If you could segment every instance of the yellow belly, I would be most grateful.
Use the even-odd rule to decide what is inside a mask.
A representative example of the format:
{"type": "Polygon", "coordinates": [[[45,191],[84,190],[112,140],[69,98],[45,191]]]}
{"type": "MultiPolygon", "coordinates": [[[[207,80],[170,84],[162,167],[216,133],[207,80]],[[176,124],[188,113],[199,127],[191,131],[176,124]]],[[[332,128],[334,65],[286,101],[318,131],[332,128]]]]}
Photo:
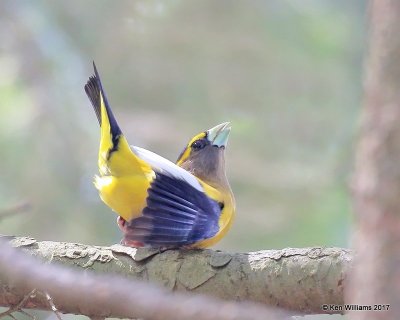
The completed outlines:
{"type": "Polygon", "coordinates": [[[95,185],[99,192],[101,199],[105,203],[114,211],[123,218],[128,221],[141,215],[142,211],[146,204],[147,190],[150,185],[150,181],[142,175],[138,176],[125,176],[121,177],[109,176],[101,176],[103,177],[96,176],[95,181],[95,185]]]}
{"type": "Polygon", "coordinates": [[[196,248],[206,248],[210,247],[214,245],[222,239],[230,229],[232,225],[235,215],[235,200],[232,193],[230,189],[229,190],[219,191],[216,189],[206,185],[202,184],[206,191],[209,196],[215,200],[219,202],[224,202],[225,206],[222,211],[218,222],[219,230],[216,235],[212,237],[191,245],[191,247],[196,248]]]}
{"type": "Polygon", "coordinates": [[[232,210],[233,211],[223,213],[228,216],[226,218],[224,217],[226,224],[222,225],[221,224],[222,217],[219,222],[220,228],[217,234],[213,237],[202,241],[192,245],[191,247],[196,248],[206,248],[210,247],[214,245],[222,239],[230,229],[232,225],[234,218],[234,211],[232,210]]]}

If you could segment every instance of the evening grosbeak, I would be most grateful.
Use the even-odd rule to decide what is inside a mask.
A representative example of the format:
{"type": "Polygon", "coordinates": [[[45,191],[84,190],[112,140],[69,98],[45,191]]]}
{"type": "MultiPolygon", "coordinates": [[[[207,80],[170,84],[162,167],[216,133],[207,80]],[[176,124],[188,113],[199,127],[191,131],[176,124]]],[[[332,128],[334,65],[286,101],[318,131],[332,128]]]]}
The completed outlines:
{"type": "Polygon", "coordinates": [[[98,157],[99,175],[95,177],[95,185],[103,202],[119,215],[118,223],[124,234],[123,244],[130,246],[175,247],[206,248],[213,245],[223,237],[231,226],[235,212],[235,200],[226,176],[225,161],[225,149],[230,131],[229,123],[223,123],[194,136],[181,153],[176,164],[146,149],[129,145],[112,112],[95,65],[94,66],[94,75],[90,77],[84,88],[96,113],[101,129],[100,145],[98,157]]]}

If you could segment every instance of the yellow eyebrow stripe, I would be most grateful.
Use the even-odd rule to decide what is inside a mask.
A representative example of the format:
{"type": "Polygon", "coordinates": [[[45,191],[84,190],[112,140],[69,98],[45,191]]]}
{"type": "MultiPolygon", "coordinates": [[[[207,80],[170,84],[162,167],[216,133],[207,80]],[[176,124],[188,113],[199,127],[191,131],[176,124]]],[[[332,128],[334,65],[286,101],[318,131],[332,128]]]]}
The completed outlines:
{"type": "Polygon", "coordinates": [[[179,167],[190,155],[191,151],[190,145],[191,146],[193,142],[199,139],[205,138],[207,133],[203,132],[193,137],[182,152],[178,158],[178,159],[176,163],[179,167]]]}

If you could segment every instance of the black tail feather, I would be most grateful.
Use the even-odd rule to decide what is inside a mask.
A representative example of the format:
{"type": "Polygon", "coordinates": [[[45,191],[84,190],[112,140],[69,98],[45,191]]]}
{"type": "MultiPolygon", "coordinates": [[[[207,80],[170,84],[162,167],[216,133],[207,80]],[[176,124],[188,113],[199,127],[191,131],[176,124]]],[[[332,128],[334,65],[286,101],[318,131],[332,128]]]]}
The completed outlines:
{"type": "Polygon", "coordinates": [[[100,93],[100,89],[97,84],[97,80],[96,80],[95,76],[91,76],[88,81],[84,88],[87,95],[90,100],[95,112],[100,125],[101,125],[101,106],[100,93]]]}
{"type": "Polygon", "coordinates": [[[93,61],[93,66],[95,75],[90,77],[85,87],[85,91],[91,102],[97,117],[100,125],[101,125],[101,102],[100,93],[101,93],[107,113],[109,120],[111,129],[111,133],[113,137],[113,140],[117,140],[117,139],[122,133],[118,125],[112,112],[102,85],[99,74],[96,67],[95,63],[93,61]]]}

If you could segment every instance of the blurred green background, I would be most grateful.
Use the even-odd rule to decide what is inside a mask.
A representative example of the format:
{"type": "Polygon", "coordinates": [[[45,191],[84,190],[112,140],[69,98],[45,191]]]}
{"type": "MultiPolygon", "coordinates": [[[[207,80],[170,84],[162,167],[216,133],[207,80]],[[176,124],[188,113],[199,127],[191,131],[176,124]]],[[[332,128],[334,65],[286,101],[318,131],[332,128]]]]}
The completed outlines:
{"type": "Polygon", "coordinates": [[[231,231],[216,248],[232,251],[248,251],[273,248],[313,246],[348,246],[351,219],[350,186],[355,136],[360,109],[362,66],[365,36],[365,1],[336,0],[214,1],[210,0],[132,1],[21,1],[0,1],[0,214],[21,203],[27,203],[32,207],[28,212],[1,219],[0,233],[31,236],[43,240],[66,241],[108,246],[121,240],[115,216],[100,200],[91,180],[97,172],[98,122],[82,87],[92,73],[91,61],[95,60],[101,74],[108,97],[123,131],[131,143],[154,151],[174,161],[190,137],[223,121],[231,121],[233,129],[227,151],[228,173],[237,201],[237,218],[231,231]]]}

